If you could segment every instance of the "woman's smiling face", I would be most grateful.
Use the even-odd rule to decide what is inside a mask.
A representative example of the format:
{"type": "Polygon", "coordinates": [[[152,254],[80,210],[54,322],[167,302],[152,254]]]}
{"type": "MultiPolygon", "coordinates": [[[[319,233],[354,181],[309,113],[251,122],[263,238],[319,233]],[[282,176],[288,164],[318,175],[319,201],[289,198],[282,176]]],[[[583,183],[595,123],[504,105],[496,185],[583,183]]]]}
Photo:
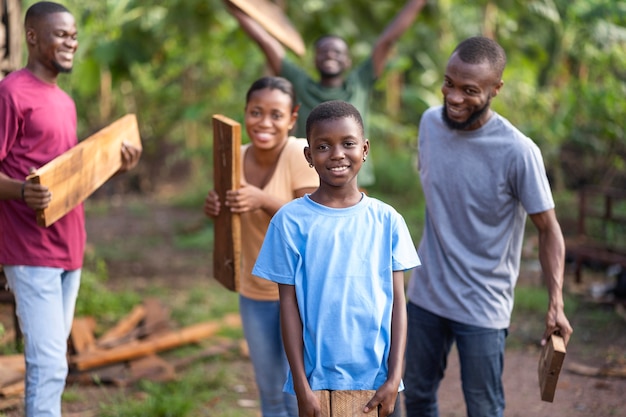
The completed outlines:
{"type": "Polygon", "coordinates": [[[247,132],[254,146],[260,149],[264,149],[268,150],[279,146],[287,140],[289,132],[296,122],[297,116],[293,109],[292,99],[289,95],[278,89],[264,88],[251,93],[245,109],[245,124],[247,132]]]}

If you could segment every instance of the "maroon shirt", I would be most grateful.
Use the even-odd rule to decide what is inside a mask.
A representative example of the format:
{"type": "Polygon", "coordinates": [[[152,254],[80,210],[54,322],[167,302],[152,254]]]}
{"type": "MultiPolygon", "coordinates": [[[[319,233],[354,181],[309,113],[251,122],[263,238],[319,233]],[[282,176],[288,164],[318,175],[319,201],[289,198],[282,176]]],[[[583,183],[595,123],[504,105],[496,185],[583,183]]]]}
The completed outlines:
{"type": "MultiPolygon", "coordinates": [[[[24,180],[31,167],[39,168],[77,144],[76,129],[76,111],[74,101],[58,86],[42,82],[25,68],[10,74],[0,82],[0,171],[12,179],[24,180]]],[[[79,205],[58,221],[46,228],[37,225],[34,211],[21,200],[0,200],[0,264],[57,267],[72,271],[82,266],[86,237],[83,204],[79,205]]]]}

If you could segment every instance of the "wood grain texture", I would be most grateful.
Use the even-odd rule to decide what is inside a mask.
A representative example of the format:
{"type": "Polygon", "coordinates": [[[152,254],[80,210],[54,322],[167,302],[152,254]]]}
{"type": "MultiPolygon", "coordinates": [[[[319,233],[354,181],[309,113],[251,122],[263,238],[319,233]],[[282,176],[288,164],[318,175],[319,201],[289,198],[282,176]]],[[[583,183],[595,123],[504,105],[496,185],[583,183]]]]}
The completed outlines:
{"type": "MultiPolygon", "coordinates": [[[[213,115],[213,124],[214,142],[213,146],[214,158],[214,187],[223,205],[227,190],[239,189],[241,181],[241,125],[237,122],[222,115],[213,115]]],[[[241,234],[240,215],[231,213],[224,205],[214,222],[213,272],[215,279],[228,289],[232,291],[238,291],[239,286],[241,255],[241,234]]]]}
{"type": "Polygon", "coordinates": [[[566,352],[564,341],[562,337],[555,334],[550,337],[546,344],[542,349],[538,367],[538,374],[541,399],[548,402],[553,402],[556,390],[558,380],[566,352]]]}
{"type": "Polygon", "coordinates": [[[362,416],[374,417],[378,416],[378,410],[374,410],[367,414],[362,413],[365,406],[375,394],[376,390],[318,390],[313,391],[320,403],[320,417],[364,417],[362,416]]]}
{"type": "Polygon", "coordinates": [[[267,0],[229,0],[234,4],[260,24],[266,31],[299,56],[303,56],[306,51],[305,45],[299,33],[292,24],[288,18],[277,5],[267,0]]]}
{"type": "Polygon", "coordinates": [[[27,180],[47,186],[52,193],[52,200],[47,208],[36,212],[37,223],[43,227],[48,227],[66,214],[88,197],[118,171],[122,165],[121,147],[122,141],[141,149],[141,142],[135,114],[128,114],[84,140],[74,147],[43,166],[27,177],[27,180]]]}

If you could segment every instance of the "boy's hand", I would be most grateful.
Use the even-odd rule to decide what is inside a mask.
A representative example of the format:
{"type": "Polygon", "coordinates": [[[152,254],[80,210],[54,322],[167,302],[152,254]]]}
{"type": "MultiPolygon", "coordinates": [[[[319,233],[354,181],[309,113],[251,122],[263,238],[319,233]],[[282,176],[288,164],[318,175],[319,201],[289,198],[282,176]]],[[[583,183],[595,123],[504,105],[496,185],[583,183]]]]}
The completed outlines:
{"type": "Polygon", "coordinates": [[[378,389],[372,398],[366,405],[363,410],[364,413],[368,413],[378,408],[378,417],[386,417],[394,412],[398,391],[398,386],[387,381],[378,389]]]}
{"type": "Polygon", "coordinates": [[[318,396],[310,389],[303,395],[297,396],[299,417],[321,417],[321,408],[318,396]]]}

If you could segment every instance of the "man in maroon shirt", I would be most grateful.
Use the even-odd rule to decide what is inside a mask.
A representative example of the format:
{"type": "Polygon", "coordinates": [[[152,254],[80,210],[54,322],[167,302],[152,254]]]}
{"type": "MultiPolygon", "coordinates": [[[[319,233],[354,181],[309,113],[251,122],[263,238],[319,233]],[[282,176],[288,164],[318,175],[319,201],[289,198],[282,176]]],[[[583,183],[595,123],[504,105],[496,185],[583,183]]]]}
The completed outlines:
{"type": "MultiPolygon", "coordinates": [[[[56,83],[58,74],[72,71],[74,55],[78,47],[76,23],[71,13],[62,5],[51,2],[39,2],[30,7],[26,13],[25,24],[28,58],[26,67],[10,74],[0,82],[0,261],[16,300],[17,312],[25,343],[26,373],[25,413],[27,417],[61,416],[61,398],[67,374],[66,348],[78,292],[86,238],[83,205],[79,205],[48,228],[39,227],[36,223],[34,210],[46,208],[54,197],[47,187],[24,180],[31,170],[42,166],[76,145],[76,110],[74,102],[56,83]]],[[[134,167],[139,159],[141,151],[137,148],[123,145],[121,150],[124,170],[134,167]]]]}

